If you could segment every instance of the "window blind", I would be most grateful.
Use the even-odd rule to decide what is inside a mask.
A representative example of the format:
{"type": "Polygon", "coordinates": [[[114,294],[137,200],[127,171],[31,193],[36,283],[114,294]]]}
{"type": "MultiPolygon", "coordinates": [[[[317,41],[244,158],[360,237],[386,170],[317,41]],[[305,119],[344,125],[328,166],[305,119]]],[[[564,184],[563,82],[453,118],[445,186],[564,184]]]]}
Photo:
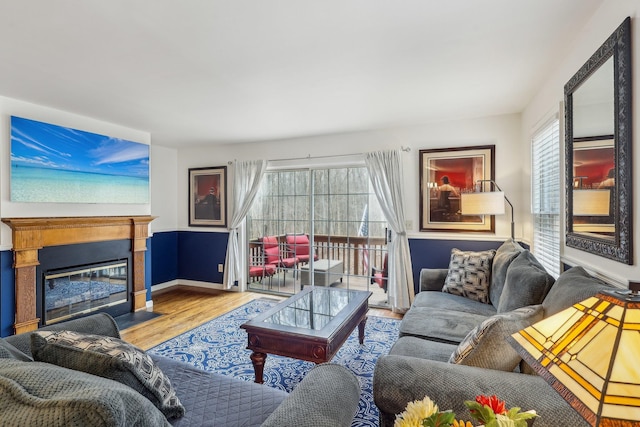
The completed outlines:
{"type": "Polygon", "coordinates": [[[539,128],[532,137],[532,193],[533,229],[533,253],[550,274],[557,278],[560,273],[560,173],[559,148],[559,121],[557,116],[539,128]]]}

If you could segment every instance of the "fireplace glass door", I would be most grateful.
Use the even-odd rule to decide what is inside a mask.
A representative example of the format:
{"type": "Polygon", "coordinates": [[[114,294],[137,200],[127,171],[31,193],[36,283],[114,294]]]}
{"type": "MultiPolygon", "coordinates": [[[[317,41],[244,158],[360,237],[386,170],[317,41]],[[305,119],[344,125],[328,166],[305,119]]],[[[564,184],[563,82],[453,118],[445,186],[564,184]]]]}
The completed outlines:
{"type": "Polygon", "coordinates": [[[104,265],[84,267],[71,270],[46,272],[44,283],[44,308],[45,324],[49,324],[64,320],[75,316],[92,312],[111,306],[127,302],[127,262],[117,261],[104,265]]]}

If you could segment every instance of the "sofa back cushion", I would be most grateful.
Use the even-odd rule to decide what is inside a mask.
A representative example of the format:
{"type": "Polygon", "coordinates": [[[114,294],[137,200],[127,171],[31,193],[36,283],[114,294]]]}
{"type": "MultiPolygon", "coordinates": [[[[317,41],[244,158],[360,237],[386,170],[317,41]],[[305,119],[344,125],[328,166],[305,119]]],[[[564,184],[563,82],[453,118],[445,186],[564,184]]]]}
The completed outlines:
{"type": "Polygon", "coordinates": [[[463,296],[479,302],[489,303],[489,288],[490,284],[492,263],[495,255],[495,250],[490,250],[478,252],[470,251],[463,251],[456,248],[452,249],[448,273],[442,291],[456,295],[463,296]]]}
{"type": "Polygon", "coordinates": [[[34,360],[31,357],[25,354],[2,338],[0,338],[0,359],[12,359],[29,362],[34,360]]]}
{"type": "Polygon", "coordinates": [[[505,283],[497,309],[498,313],[508,312],[518,308],[530,305],[540,304],[548,293],[555,280],[528,250],[524,250],[512,261],[507,271],[505,283]]]}
{"type": "Polygon", "coordinates": [[[594,295],[603,290],[611,289],[612,286],[592,276],[582,267],[573,267],[560,275],[545,298],[542,304],[545,312],[545,318],[555,314],[569,307],[594,295]]]}
{"type": "Polygon", "coordinates": [[[541,320],[543,316],[542,305],[524,307],[505,313],[497,314],[483,321],[470,332],[459,345],[451,356],[448,362],[490,369],[506,371],[513,371],[521,361],[521,357],[509,343],[507,339],[512,334],[541,320]]]}
{"type": "Polygon", "coordinates": [[[493,260],[491,276],[491,282],[489,292],[489,297],[492,305],[497,308],[500,300],[506,278],[507,271],[511,263],[524,249],[516,242],[510,239],[504,242],[497,250],[493,260]]]}

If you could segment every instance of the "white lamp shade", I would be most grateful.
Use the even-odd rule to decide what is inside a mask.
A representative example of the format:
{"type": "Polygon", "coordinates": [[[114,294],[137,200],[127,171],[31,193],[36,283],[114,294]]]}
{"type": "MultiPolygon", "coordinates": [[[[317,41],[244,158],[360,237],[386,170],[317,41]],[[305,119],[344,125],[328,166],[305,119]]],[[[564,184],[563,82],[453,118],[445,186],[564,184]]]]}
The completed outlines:
{"type": "Polygon", "coordinates": [[[608,216],[610,213],[610,190],[606,189],[573,189],[573,215],[578,216],[608,216]]]}
{"type": "Polygon", "coordinates": [[[481,192],[477,193],[461,193],[461,215],[503,215],[505,212],[505,201],[504,192],[481,192]]]}

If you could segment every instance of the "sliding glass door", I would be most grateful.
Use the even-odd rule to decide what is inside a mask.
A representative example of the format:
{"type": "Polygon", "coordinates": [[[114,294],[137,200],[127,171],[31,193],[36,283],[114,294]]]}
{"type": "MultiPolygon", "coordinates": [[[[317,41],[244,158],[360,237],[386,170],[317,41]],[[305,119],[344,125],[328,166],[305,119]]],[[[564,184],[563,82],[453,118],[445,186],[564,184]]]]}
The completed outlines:
{"type": "Polygon", "coordinates": [[[336,168],[283,170],[267,172],[257,198],[248,216],[249,260],[249,279],[248,288],[252,290],[291,295],[310,285],[372,290],[374,294],[370,300],[373,305],[384,305],[386,300],[386,222],[369,182],[366,167],[343,167],[336,168]]]}

